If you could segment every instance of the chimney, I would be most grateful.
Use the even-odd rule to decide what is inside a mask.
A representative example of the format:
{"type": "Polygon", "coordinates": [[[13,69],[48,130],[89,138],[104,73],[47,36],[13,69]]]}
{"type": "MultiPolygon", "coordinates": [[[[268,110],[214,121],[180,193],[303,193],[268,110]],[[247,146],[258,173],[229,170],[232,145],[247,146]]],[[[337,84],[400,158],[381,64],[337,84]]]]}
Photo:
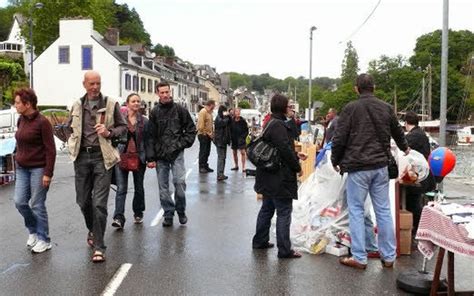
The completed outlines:
{"type": "Polygon", "coordinates": [[[113,46],[118,46],[119,44],[119,29],[115,28],[108,28],[104,36],[105,41],[109,44],[113,46]]]}

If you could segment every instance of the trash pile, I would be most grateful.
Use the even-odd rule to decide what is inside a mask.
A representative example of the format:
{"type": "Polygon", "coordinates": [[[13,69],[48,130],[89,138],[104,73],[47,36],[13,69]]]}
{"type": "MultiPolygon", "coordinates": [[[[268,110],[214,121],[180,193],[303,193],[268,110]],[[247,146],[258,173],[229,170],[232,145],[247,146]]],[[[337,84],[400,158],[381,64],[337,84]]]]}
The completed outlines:
{"type": "MultiPolygon", "coordinates": [[[[316,161],[317,165],[315,171],[299,186],[298,199],[293,204],[292,223],[290,231],[291,242],[296,249],[313,254],[320,254],[326,252],[339,256],[347,254],[347,247],[350,247],[349,218],[345,192],[345,186],[347,174],[341,175],[335,171],[330,160],[331,152],[329,143],[319,154],[316,161]]],[[[429,167],[427,162],[421,154],[413,150],[406,156],[397,148],[392,146],[392,151],[399,167],[399,180],[406,178],[405,182],[418,183],[425,179],[429,173],[429,167]]],[[[366,199],[366,208],[371,208],[370,198],[366,199]]]]}

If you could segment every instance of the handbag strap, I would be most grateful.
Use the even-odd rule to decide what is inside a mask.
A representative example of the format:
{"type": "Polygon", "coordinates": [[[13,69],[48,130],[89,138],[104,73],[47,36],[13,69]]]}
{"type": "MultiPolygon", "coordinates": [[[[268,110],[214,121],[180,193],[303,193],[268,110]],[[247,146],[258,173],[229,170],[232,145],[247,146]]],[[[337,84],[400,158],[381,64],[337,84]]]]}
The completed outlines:
{"type": "MultiPolygon", "coordinates": [[[[365,104],[365,109],[369,116],[373,126],[376,127],[375,121],[372,114],[369,110],[365,104]]],[[[378,142],[382,145],[382,149],[383,147],[384,149],[383,140],[380,134],[376,132],[376,134],[378,142]]],[[[390,148],[386,148],[385,150],[384,148],[387,158],[388,156],[388,160],[390,160],[391,153],[389,152],[390,150],[390,148]]]]}

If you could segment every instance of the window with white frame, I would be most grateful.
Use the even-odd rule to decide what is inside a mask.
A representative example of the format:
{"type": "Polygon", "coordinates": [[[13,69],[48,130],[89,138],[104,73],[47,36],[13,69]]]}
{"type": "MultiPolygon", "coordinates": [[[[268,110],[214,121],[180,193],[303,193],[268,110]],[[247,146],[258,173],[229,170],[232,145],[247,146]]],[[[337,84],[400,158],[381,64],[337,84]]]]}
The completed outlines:
{"type": "Polygon", "coordinates": [[[131,90],[131,75],[127,73],[125,75],[125,89],[127,90],[131,90]]]}
{"type": "Polygon", "coordinates": [[[138,91],[139,87],[139,84],[138,86],[139,82],[138,77],[139,76],[135,75],[133,77],[133,91],[138,91]]]}
{"type": "Polygon", "coordinates": [[[140,82],[140,90],[141,92],[145,92],[146,90],[146,79],[143,77],[141,77],[140,82]]]}
{"type": "Polygon", "coordinates": [[[148,79],[148,92],[151,93],[153,92],[153,83],[152,79],[148,79]]]}
{"type": "Polygon", "coordinates": [[[89,70],[93,69],[93,61],[92,50],[92,46],[88,45],[86,46],[82,46],[82,70],[89,70]]]}

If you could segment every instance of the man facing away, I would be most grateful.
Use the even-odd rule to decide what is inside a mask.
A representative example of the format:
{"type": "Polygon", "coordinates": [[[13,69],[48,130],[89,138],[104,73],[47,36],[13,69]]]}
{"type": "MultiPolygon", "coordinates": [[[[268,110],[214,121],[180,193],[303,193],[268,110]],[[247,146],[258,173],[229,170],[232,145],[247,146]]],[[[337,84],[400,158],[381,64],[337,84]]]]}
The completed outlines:
{"type": "Polygon", "coordinates": [[[197,129],[198,139],[200,144],[199,151],[199,173],[209,173],[214,171],[208,166],[208,160],[210,153],[211,147],[211,143],[214,137],[213,125],[213,121],[212,114],[215,107],[215,100],[208,100],[198,114],[197,125],[197,129]]]}
{"type": "Polygon", "coordinates": [[[146,144],[148,167],[152,168],[156,167],[158,177],[160,201],[162,207],[164,211],[164,216],[163,226],[168,227],[173,225],[174,212],[176,211],[178,215],[180,224],[186,224],[188,219],[185,213],[186,203],[185,195],[186,185],[185,180],[186,176],[186,172],[184,160],[184,149],[191,147],[194,142],[196,135],[196,128],[188,110],[180,105],[175,103],[170,95],[170,85],[164,82],[157,84],[156,91],[159,97],[159,102],[150,113],[148,136],[148,140],[146,144]],[[173,176],[173,184],[175,189],[174,202],[169,188],[169,178],[170,170],[173,176]]]}
{"type": "Polygon", "coordinates": [[[104,236],[107,219],[107,204],[113,167],[120,159],[118,150],[112,146],[111,138],[122,134],[126,131],[127,125],[120,112],[120,106],[115,100],[103,96],[101,92],[101,78],[99,73],[94,71],[87,71],[84,76],[83,85],[86,91],[85,95],[74,103],[71,109],[69,122],[72,133],[68,141],[68,146],[71,158],[74,162],[76,197],[76,201],[83,213],[88,231],[87,242],[93,250],[92,262],[105,262],[105,251],[104,236]]]}
{"type": "Polygon", "coordinates": [[[374,89],[374,80],[369,74],[362,74],[357,77],[355,90],[359,95],[358,99],[346,105],[339,116],[338,125],[333,138],[331,161],[336,170],[341,170],[348,173],[346,189],[349,212],[349,222],[351,237],[351,247],[352,257],[341,258],[340,263],[358,269],[365,269],[367,264],[367,253],[365,244],[364,203],[369,192],[376,216],[378,231],[378,245],[383,267],[392,268],[396,255],[396,242],[390,208],[389,194],[388,157],[390,146],[390,137],[393,137],[399,148],[407,154],[409,150],[403,131],[391,106],[375,97],[373,93],[374,89]]]}

